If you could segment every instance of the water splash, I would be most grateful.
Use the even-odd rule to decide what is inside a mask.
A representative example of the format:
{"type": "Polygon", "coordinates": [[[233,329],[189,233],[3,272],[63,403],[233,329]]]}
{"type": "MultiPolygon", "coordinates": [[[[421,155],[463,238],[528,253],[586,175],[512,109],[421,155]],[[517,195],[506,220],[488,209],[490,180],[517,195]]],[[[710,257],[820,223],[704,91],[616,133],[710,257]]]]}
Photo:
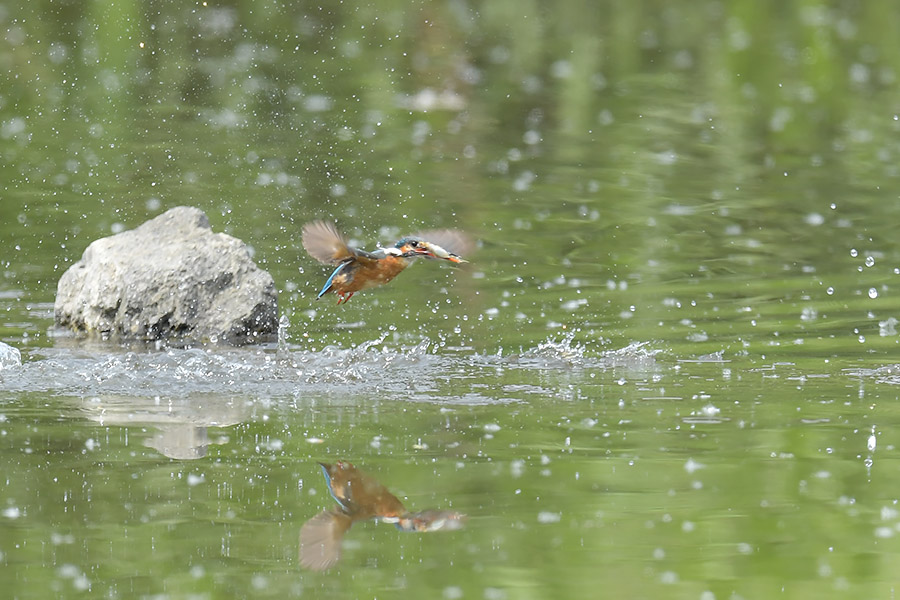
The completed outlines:
{"type": "Polygon", "coordinates": [[[21,366],[21,352],[16,348],[0,341],[0,371],[15,368],[21,366]]]}
{"type": "Polygon", "coordinates": [[[655,357],[660,351],[649,349],[647,342],[633,342],[622,348],[604,351],[594,356],[586,344],[575,342],[575,332],[569,332],[561,338],[549,338],[536,346],[514,354],[505,355],[501,352],[494,356],[483,356],[479,358],[486,364],[500,364],[513,367],[541,369],[580,369],[589,368],[598,369],[621,368],[643,370],[655,367],[655,357]]]}
{"type": "Polygon", "coordinates": [[[606,351],[601,356],[605,363],[611,367],[621,367],[634,370],[645,370],[655,367],[656,363],[655,357],[660,353],[660,350],[649,348],[648,342],[633,342],[622,348],[606,351]]]}
{"type": "Polygon", "coordinates": [[[573,331],[564,336],[561,340],[556,340],[549,338],[535,347],[522,353],[522,358],[555,361],[560,361],[575,366],[581,366],[584,360],[586,346],[574,341],[575,335],[573,331]]]}
{"type": "Polygon", "coordinates": [[[85,398],[97,397],[160,398],[166,399],[211,396],[228,398],[278,399],[293,401],[324,398],[333,403],[351,402],[353,397],[370,395],[407,401],[471,406],[520,402],[530,397],[551,395],[553,390],[514,378],[500,386],[484,386],[479,383],[496,377],[497,369],[507,368],[563,371],[574,377],[594,375],[585,370],[617,368],[646,370],[654,367],[655,352],[639,342],[595,355],[571,333],[559,338],[550,338],[517,354],[478,355],[465,346],[449,350],[443,341],[424,338],[402,341],[392,338],[393,332],[386,331],[376,338],[348,348],[336,345],[311,350],[307,343],[291,345],[284,337],[274,346],[246,348],[172,348],[160,350],[137,346],[126,348],[109,344],[59,346],[33,350],[28,359],[8,375],[0,376],[0,391],[46,393],[85,398]]]}
{"type": "Polygon", "coordinates": [[[56,348],[41,350],[42,358],[25,362],[16,372],[16,377],[0,379],[0,389],[15,392],[51,392],[80,396],[122,395],[148,397],[177,395],[206,394],[240,395],[258,397],[294,397],[333,390],[335,384],[347,385],[347,392],[401,391],[415,388],[416,380],[434,378],[438,373],[451,371],[452,359],[432,353],[432,341],[426,340],[400,349],[385,346],[386,334],[352,348],[329,346],[318,352],[281,344],[276,348],[255,349],[191,348],[160,351],[121,351],[56,348]]]}

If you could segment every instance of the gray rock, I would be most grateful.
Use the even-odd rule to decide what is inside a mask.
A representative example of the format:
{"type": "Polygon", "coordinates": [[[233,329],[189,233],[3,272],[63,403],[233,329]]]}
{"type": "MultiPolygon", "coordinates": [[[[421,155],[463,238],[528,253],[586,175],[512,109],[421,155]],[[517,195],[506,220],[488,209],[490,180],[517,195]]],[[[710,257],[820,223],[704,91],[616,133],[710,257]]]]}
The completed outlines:
{"type": "Polygon", "coordinates": [[[95,241],[88,246],[81,259],[67,270],[59,280],[55,308],[55,324],[84,334],[125,339],[156,340],[176,340],[189,343],[210,341],[242,344],[274,338],[277,331],[277,294],[272,276],[253,262],[243,241],[222,233],[214,234],[204,213],[194,207],[176,207],[132,230],[95,241]]]}

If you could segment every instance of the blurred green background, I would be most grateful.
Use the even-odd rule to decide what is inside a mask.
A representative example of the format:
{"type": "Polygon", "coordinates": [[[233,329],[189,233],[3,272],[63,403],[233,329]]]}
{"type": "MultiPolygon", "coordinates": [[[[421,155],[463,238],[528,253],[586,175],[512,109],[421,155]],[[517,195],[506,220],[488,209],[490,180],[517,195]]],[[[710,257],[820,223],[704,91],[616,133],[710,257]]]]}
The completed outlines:
{"type": "Polygon", "coordinates": [[[40,0],[0,3],[0,339],[22,351],[22,365],[0,369],[0,583],[10,597],[203,598],[248,597],[572,598],[577,596],[715,598],[893,597],[900,554],[896,457],[898,218],[900,211],[900,6],[896,2],[602,1],[209,2],[40,0]],[[58,278],[95,239],[123,231],[180,204],[206,210],[214,229],[243,239],[276,281],[286,333],[280,348],[174,350],[82,343],[52,333],[52,305],[58,278]],[[412,508],[451,507],[471,515],[462,532],[416,536],[369,524],[352,529],[341,567],[324,575],[301,571],[296,563],[297,534],[303,521],[330,504],[314,460],[346,458],[379,477],[412,508]],[[416,265],[386,288],[359,294],[345,307],[314,299],[329,271],[309,258],[298,243],[303,222],[330,218],[365,249],[425,228],[459,227],[479,240],[469,266],[416,265]]]}

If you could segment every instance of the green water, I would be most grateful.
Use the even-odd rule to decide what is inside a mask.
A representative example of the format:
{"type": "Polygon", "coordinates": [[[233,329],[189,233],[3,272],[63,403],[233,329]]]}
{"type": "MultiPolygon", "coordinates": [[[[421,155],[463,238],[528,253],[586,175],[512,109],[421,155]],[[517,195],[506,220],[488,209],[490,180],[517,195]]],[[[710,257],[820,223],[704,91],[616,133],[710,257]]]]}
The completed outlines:
{"type": "Polygon", "coordinates": [[[900,11],[892,2],[491,2],[270,3],[0,2],[0,341],[21,350],[22,365],[0,369],[0,585],[8,598],[618,598],[893,598],[900,555],[896,430],[900,377],[895,292],[900,284],[900,103],[900,11]],[[256,348],[171,349],[81,342],[52,331],[52,309],[57,279],[91,243],[185,203],[206,210],[213,227],[246,241],[276,282],[284,328],[281,344],[256,348]],[[353,526],[337,569],[315,574],[297,565],[298,535],[303,522],[332,504],[315,461],[349,459],[378,478],[411,509],[448,508],[469,515],[463,530],[411,535],[374,522],[353,526]],[[329,271],[306,256],[298,240],[303,222],[329,218],[367,249],[420,229],[459,227],[479,241],[469,265],[416,264],[385,288],[359,293],[345,306],[314,299],[329,271]]]}

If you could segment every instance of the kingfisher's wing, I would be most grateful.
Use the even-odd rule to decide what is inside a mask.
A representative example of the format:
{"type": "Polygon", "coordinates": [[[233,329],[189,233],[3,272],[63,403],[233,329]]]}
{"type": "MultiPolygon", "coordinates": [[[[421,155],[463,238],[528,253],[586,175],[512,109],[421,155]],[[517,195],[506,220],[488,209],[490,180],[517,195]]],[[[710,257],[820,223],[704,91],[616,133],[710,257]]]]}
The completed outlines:
{"type": "Polygon", "coordinates": [[[414,236],[422,240],[436,245],[450,253],[460,257],[470,254],[474,246],[470,237],[466,234],[458,230],[448,229],[441,230],[431,230],[419,232],[414,236]]]}
{"type": "Polygon", "coordinates": [[[344,535],[350,528],[353,522],[352,517],[337,509],[321,511],[305,523],[301,529],[299,542],[299,558],[301,566],[313,570],[325,570],[330,568],[338,562],[341,556],[341,546],[344,535]]]}
{"type": "Polygon", "coordinates": [[[304,225],[302,229],[302,244],[311,257],[324,264],[336,265],[356,255],[354,249],[348,246],[345,238],[333,223],[324,221],[314,221],[304,225]]]}
{"type": "Polygon", "coordinates": [[[354,259],[366,264],[374,263],[380,257],[373,253],[368,252],[349,246],[341,233],[333,223],[324,221],[315,221],[302,226],[302,243],[307,252],[315,259],[323,264],[338,265],[354,259]]]}

